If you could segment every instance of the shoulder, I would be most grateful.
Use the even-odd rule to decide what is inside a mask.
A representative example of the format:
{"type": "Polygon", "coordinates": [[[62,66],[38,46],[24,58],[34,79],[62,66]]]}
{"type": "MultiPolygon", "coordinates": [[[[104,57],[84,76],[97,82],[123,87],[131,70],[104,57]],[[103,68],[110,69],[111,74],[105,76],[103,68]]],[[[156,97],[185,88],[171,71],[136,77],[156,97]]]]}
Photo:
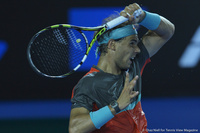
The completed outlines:
{"type": "Polygon", "coordinates": [[[91,91],[91,89],[95,88],[93,87],[100,83],[104,76],[104,74],[96,69],[92,68],[91,70],[82,77],[74,88],[74,90],[79,89],[86,91],[89,90],[87,91],[91,91]]]}
{"type": "Polygon", "coordinates": [[[75,87],[75,88],[79,88],[81,86],[82,89],[83,87],[89,89],[87,88],[91,88],[86,86],[91,86],[97,78],[95,77],[98,77],[98,72],[91,72],[93,73],[89,73],[82,77],[79,81],[75,87]]]}

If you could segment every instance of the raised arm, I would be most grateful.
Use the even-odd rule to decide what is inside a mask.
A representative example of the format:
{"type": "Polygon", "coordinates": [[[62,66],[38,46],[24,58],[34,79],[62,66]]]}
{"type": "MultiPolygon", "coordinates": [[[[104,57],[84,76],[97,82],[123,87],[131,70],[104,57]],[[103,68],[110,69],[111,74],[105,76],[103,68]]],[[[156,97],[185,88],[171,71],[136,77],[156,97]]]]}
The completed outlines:
{"type": "Polygon", "coordinates": [[[174,25],[171,22],[165,18],[161,16],[160,17],[161,20],[159,25],[157,29],[153,30],[149,30],[142,38],[142,41],[146,48],[149,53],[150,58],[151,57],[155,54],[156,54],[159,49],[173,36],[175,29],[174,25]]]}
{"type": "Polygon", "coordinates": [[[120,14],[126,17],[129,17],[129,21],[134,24],[138,24],[142,25],[148,29],[149,29],[147,33],[142,37],[142,41],[146,48],[150,56],[150,57],[154,55],[173,35],[175,30],[175,27],[170,21],[163,17],[157,14],[144,11],[141,8],[137,3],[133,3],[135,4],[131,4],[124,9],[120,14]],[[141,9],[142,13],[136,19],[134,16],[134,12],[139,9],[141,9]]]}

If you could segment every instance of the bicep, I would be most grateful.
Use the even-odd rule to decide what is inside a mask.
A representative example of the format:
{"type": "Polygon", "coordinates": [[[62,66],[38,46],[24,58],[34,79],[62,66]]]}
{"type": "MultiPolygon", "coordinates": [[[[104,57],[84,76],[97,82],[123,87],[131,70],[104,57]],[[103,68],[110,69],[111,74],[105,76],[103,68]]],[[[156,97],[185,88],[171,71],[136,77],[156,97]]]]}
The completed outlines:
{"type": "Polygon", "coordinates": [[[151,31],[149,31],[146,33],[147,34],[143,36],[142,41],[149,54],[150,58],[151,57],[158,52],[158,51],[166,42],[166,40],[160,37],[155,33],[151,31]]]}
{"type": "Polygon", "coordinates": [[[159,26],[156,30],[152,31],[150,30],[142,37],[142,41],[144,45],[149,53],[150,57],[151,57],[156,53],[157,53],[158,50],[170,39],[174,33],[175,28],[173,24],[168,20],[161,16],[161,21],[159,26]]]}
{"type": "Polygon", "coordinates": [[[70,117],[71,118],[75,117],[79,115],[89,114],[89,110],[87,110],[87,109],[83,107],[78,107],[80,108],[74,108],[71,110],[70,117]]]}

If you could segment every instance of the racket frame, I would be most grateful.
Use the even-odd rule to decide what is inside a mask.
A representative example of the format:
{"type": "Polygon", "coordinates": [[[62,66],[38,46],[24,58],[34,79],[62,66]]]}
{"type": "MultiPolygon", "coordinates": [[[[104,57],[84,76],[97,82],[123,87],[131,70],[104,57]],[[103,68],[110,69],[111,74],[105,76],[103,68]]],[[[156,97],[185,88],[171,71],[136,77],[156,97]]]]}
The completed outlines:
{"type": "MultiPolygon", "coordinates": [[[[80,63],[72,70],[65,74],[57,76],[49,75],[42,72],[36,67],[32,60],[30,51],[32,43],[33,43],[33,39],[34,41],[36,37],[43,32],[46,32],[44,31],[49,30],[55,28],[62,27],[69,28],[73,28],[79,31],[82,35],[85,40],[87,46],[87,50],[88,50],[88,46],[89,47],[87,38],[83,32],[81,32],[81,30],[82,28],[89,31],[94,31],[92,30],[96,31],[95,30],[87,27],[83,27],[81,28],[77,26],[66,24],[55,24],[57,25],[53,25],[45,28],[41,30],[32,37],[31,40],[28,45],[27,52],[27,57],[30,64],[33,70],[37,73],[43,76],[51,78],[63,78],[71,74],[75,71],[80,67],[82,63],[80,63]]],[[[82,62],[84,62],[86,60],[87,56],[85,54],[81,61],[82,62]]]]}
{"type": "MultiPolygon", "coordinates": [[[[71,74],[80,68],[81,66],[85,61],[91,49],[95,42],[98,38],[100,36],[108,30],[113,28],[120,24],[121,24],[128,20],[128,18],[121,16],[119,16],[113,20],[101,26],[93,27],[84,27],[72,25],[66,24],[58,24],[50,26],[40,31],[33,36],[29,44],[27,51],[28,58],[29,62],[34,70],[38,73],[46,77],[55,78],[63,78],[71,74]],[[59,76],[55,76],[49,75],[43,73],[38,69],[37,68],[34,64],[31,59],[31,56],[30,51],[31,45],[33,41],[38,35],[47,30],[55,28],[59,28],[58,27],[72,28],[80,32],[84,38],[87,46],[87,50],[80,63],[72,70],[65,74],[59,76]],[[80,31],[98,31],[95,35],[91,41],[89,45],[88,46],[88,42],[87,38],[83,32],[80,31]]],[[[133,17],[135,17],[139,16],[142,12],[141,9],[138,9],[137,11],[136,9],[137,15],[133,17]]]]}

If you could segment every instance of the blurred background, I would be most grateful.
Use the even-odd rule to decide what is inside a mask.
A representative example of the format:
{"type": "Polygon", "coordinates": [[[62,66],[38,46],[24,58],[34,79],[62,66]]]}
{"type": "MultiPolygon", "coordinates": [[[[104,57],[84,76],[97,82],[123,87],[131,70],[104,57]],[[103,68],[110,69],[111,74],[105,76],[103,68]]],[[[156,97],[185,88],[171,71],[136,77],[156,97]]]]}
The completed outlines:
{"type": "MultiPolygon", "coordinates": [[[[156,55],[151,58],[151,63],[148,64],[144,70],[143,75],[142,106],[147,118],[149,132],[157,132],[152,129],[162,129],[168,132],[171,128],[173,133],[180,129],[195,129],[195,132],[200,132],[200,73],[200,18],[198,14],[200,11],[200,1],[194,0],[137,0],[133,1],[129,0],[102,0],[100,1],[92,0],[18,0],[1,0],[0,5],[0,133],[64,133],[68,132],[68,126],[70,110],[70,99],[72,90],[78,81],[89,69],[92,65],[98,63],[94,56],[94,52],[90,53],[89,57],[81,70],[68,77],[61,79],[52,79],[39,76],[32,70],[27,60],[26,50],[31,37],[40,30],[48,26],[55,24],[64,24],[68,23],[81,26],[96,26],[101,24],[101,20],[116,11],[120,12],[126,6],[132,3],[137,2],[143,9],[151,12],[155,12],[165,17],[175,24],[176,30],[172,38],[156,55]]],[[[147,30],[140,26],[139,31],[140,38],[147,30]]]]}

